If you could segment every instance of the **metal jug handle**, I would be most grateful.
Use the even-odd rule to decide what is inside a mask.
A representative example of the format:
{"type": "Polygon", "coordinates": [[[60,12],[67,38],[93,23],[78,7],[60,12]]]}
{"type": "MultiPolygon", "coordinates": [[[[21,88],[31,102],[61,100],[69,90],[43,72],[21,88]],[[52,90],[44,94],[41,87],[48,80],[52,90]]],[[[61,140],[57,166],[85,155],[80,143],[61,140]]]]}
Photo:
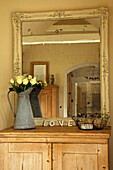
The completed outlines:
{"type": "Polygon", "coordinates": [[[10,106],[14,116],[15,118],[16,116],[14,112],[14,109],[13,108],[9,97],[9,93],[13,91],[9,91],[7,95],[10,106]]]}

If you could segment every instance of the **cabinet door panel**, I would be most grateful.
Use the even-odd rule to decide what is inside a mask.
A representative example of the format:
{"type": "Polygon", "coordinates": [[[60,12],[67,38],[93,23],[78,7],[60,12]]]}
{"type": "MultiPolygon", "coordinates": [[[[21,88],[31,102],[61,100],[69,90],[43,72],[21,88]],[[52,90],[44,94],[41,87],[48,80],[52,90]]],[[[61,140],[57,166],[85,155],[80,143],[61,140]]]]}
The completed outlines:
{"type": "Polygon", "coordinates": [[[39,153],[10,153],[9,156],[9,170],[32,170],[30,169],[35,170],[43,170],[43,164],[42,159],[43,161],[43,155],[39,153]]]}
{"type": "Polygon", "coordinates": [[[77,166],[78,170],[80,169],[81,170],[97,170],[98,169],[97,160],[97,154],[95,155],[96,154],[89,155],[91,154],[81,154],[77,155],[77,166]]]}
{"type": "Polygon", "coordinates": [[[39,96],[41,106],[42,114],[44,118],[49,117],[53,116],[52,115],[52,103],[51,105],[52,101],[51,90],[42,90],[42,91],[39,96]]]}
{"type": "Polygon", "coordinates": [[[73,170],[77,169],[75,170],[97,170],[97,155],[83,154],[78,154],[74,153],[76,154],[63,154],[62,163],[62,170],[69,170],[69,169],[73,170]]]}
{"type": "Polygon", "coordinates": [[[8,170],[23,170],[23,154],[21,153],[16,154],[18,153],[10,153],[9,156],[9,166],[8,170]]]}
{"type": "Polygon", "coordinates": [[[9,169],[7,170],[50,170],[51,164],[51,146],[50,144],[38,143],[11,143],[13,144],[9,144],[9,169]]]}
{"type": "Polygon", "coordinates": [[[62,157],[62,170],[78,170],[77,167],[77,155],[75,154],[63,154],[62,157]]]}
{"type": "MultiPolygon", "coordinates": [[[[29,153],[24,153],[24,159],[23,157],[24,162],[23,160],[23,166],[25,170],[32,170],[30,169],[37,170],[43,170],[43,155],[41,153],[37,153],[29,154],[31,153],[27,154],[29,153]]],[[[47,164],[47,160],[46,163],[44,164],[47,164]]]]}
{"type": "Polygon", "coordinates": [[[53,169],[56,170],[70,170],[68,169],[75,170],[97,170],[97,145],[95,144],[62,144],[54,144],[53,147],[53,169]]]}

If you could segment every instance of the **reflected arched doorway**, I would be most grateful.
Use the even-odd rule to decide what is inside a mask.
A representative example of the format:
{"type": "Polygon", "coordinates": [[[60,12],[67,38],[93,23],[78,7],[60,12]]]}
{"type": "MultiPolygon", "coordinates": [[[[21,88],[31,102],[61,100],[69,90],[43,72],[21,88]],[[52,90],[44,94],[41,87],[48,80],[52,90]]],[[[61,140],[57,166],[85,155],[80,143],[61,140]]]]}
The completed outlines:
{"type": "Polygon", "coordinates": [[[83,63],[74,66],[65,71],[65,75],[64,92],[64,117],[70,117],[73,115],[77,115],[75,114],[79,112],[84,113],[88,113],[95,112],[100,110],[100,74],[99,63],[83,63]],[[96,107],[99,102],[98,107],[99,108],[94,107],[96,104],[96,107]],[[78,100],[80,101],[78,104],[78,100]],[[95,102],[98,101],[97,103],[95,102]],[[93,109],[95,108],[95,110],[93,109]],[[94,90],[95,89],[97,90],[94,90]]]}

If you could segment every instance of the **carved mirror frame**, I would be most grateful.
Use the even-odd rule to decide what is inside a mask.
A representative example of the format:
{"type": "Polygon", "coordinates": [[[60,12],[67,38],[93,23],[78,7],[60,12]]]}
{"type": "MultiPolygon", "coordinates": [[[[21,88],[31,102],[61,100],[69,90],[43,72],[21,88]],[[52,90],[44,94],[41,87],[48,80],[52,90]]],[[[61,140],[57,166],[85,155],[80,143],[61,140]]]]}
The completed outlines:
{"type": "MultiPolygon", "coordinates": [[[[99,17],[101,22],[100,35],[101,42],[100,43],[100,70],[101,90],[101,113],[105,114],[105,113],[109,114],[109,97],[108,78],[108,9],[106,8],[100,8],[96,9],[79,10],[71,11],[62,11],[42,12],[28,12],[30,13],[23,12],[19,12],[13,13],[12,17],[13,25],[13,34],[14,42],[13,40],[14,46],[13,58],[14,64],[14,76],[21,75],[22,73],[22,36],[21,38],[22,32],[22,22],[27,21],[31,21],[50,20],[69,19],[73,19],[90,18],[99,17]]],[[[36,122],[41,125],[44,118],[37,118],[36,122]]],[[[54,118],[50,118],[50,120],[55,120],[54,118]]],[[[67,120],[72,119],[68,117],[67,120]]],[[[66,118],[62,118],[65,119],[66,119],[66,118]]]]}

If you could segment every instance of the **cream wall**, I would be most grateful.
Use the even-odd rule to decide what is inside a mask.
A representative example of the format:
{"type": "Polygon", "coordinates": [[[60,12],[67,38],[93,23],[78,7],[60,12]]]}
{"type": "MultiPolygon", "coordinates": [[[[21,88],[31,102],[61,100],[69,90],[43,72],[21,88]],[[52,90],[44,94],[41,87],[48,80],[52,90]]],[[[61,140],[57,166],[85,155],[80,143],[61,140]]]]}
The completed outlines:
{"type": "MultiPolygon", "coordinates": [[[[49,77],[50,78],[51,74],[54,74],[55,78],[55,84],[59,86],[59,116],[62,117],[64,116],[64,72],[73,66],[83,63],[98,63],[100,59],[99,58],[99,49],[100,45],[97,43],[88,43],[84,44],[78,43],[80,44],[63,44],[57,45],[59,44],[41,45],[34,45],[28,46],[30,45],[23,46],[23,73],[29,73],[30,75],[30,66],[31,62],[38,61],[46,61],[48,62],[49,70],[48,68],[49,73],[49,77]]],[[[50,83],[51,82],[50,79],[49,78],[49,82],[50,83]]]]}
{"type": "MultiPolygon", "coordinates": [[[[13,117],[7,100],[7,93],[9,85],[8,83],[13,74],[12,67],[13,69],[13,63],[12,52],[13,48],[12,43],[12,33],[11,14],[12,12],[21,11],[42,11],[59,10],[80,9],[87,8],[108,7],[109,9],[109,69],[110,77],[109,75],[110,84],[109,82],[110,90],[109,88],[110,98],[110,107],[111,123],[112,126],[113,122],[113,94],[113,82],[112,78],[113,74],[113,65],[112,67],[113,61],[113,0],[78,0],[56,0],[58,1],[52,0],[23,0],[8,0],[0,0],[0,51],[0,55],[1,59],[0,66],[0,129],[6,128],[7,127],[11,125],[13,121],[13,117]]],[[[110,152],[111,168],[109,169],[113,170],[113,128],[112,130],[112,135],[110,141],[110,152]]]]}

